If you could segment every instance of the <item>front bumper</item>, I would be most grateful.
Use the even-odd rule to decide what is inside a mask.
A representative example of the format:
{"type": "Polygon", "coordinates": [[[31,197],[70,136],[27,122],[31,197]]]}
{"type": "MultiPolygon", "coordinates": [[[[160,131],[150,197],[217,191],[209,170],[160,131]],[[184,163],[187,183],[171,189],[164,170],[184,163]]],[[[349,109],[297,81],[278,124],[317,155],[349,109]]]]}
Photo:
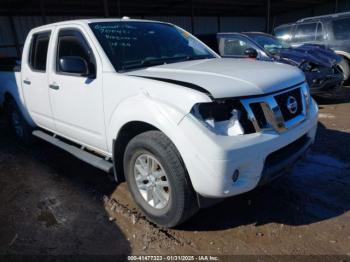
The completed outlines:
{"type": "Polygon", "coordinates": [[[297,126],[283,133],[278,133],[272,130],[251,134],[239,136],[217,136],[211,132],[195,119],[191,115],[187,115],[180,123],[180,129],[185,132],[182,142],[179,149],[185,163],[195,191],[201,196],[211,198],[224,198],[240,194],[251,190],[261,183],[266,183],[271,179],[276,177],[275,174],[281,174],[285,168],[291,165],[305,153],[313,142],[316,134],[318,109],[316,104],[313,100],[310,105],[310,113],[308,118],[297,126]],[[283,158],[276,160],[272,166],[269,160],[270,156],[303,137],[306,139],[304,144],[293,151],[289,151],[292,155],[286,154],[283,158]],[[239,170],[239,175],[237,180],[233,181],[232,177],[235,170],[239,170]]]}
{"type": "Polygon", "coordinates": [[[268,183],[284,174],[300,159],[306,155],[310,148],[312,144],[312,140],[306,133],[305,135],[288,145],[272,153],[266,158],[263,171],[258,185],[263,185],[268,183]]]}

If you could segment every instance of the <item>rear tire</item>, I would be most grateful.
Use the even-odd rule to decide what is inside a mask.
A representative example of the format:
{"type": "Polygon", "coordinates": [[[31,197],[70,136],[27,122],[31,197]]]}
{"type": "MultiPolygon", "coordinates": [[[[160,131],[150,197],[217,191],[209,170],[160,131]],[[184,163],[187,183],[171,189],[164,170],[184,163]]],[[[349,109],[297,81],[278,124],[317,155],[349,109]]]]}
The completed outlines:
{"type": "Polygon", "coordinates": [[[162,227],[173,227],[182,223],[194,214],[198,209],[197,198],[187,173],[186,169],[174,144],[160,131],[148,131],[137,136],[132,139],[127,146],[124,156],[124,171],[130,192],[138,206],[150,221],[162,227]],[[161,184],[164,188],[157,188],[157,183],[161,184]],[[164,200],[162,204],[156,198],[164,200]],[[160,192],[163,196],[158,198],[160,192]],[[150,170],[145,172],[143,170],[150,170]]]}
{"type": "Polygon", "coordinates": [[[32,128],[27,122],[23,116],[22,113],[16,103],[13,99],[9,99],[5,104],[5,112],[7,123],[10,129],[11,133],[12,134],[13,134],[17,141],[18,141],[22,144],[28,146],[32,144],[33,142],[32,132],[32,128]]]}

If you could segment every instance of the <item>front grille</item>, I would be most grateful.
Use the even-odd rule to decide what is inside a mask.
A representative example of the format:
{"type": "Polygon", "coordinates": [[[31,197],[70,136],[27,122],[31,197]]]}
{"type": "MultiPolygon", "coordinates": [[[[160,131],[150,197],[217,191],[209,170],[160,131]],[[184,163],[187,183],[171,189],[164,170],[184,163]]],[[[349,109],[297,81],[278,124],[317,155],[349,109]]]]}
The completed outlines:
{"type": "Polygon", "coordinates": [[[274,130],[280,133],[282,133],[294,127],[302,122],[307,118],[308,112],[308,104],[305,99],[308,92],[308,87],[306,83],[302,83],[299,87],[295,87],[292,89],[282,91],[277,93],[273,93],[262,96],[243,98],[240,101],[244,108],[248,119],[252,124],[256,132],[259,132],[263,130],[274,130]]]}
{"type": "Polygon", "coordinates": [[[251,109],[260,128],[262,129],[267,127],[267,121],[260,103],[251,103],[250,106],[251,109]]]}
{"type": "Polygon", "coordinates": [[[282,113],[282,115],[284,119],[284,121],[288,121],[294,118],[302,113],[303,108],[300,88],[297,88],[290,91],[275,96],[275,99],[282,113]],[[293,97],[296,99],[297,103],[297,109],[295,113],[290,112],[287,106],[289,97],[293,97]]]}
{"type": "Polygon", "coordinates": [[[240,109],[242,113],[240,118],[240,122],[244,130],[244,133],[247,134],[251,134],[256,132],[255,127],[254,129],[253,123],[249,120],[247,112],[244,108],[243,105],[240,109]]]}

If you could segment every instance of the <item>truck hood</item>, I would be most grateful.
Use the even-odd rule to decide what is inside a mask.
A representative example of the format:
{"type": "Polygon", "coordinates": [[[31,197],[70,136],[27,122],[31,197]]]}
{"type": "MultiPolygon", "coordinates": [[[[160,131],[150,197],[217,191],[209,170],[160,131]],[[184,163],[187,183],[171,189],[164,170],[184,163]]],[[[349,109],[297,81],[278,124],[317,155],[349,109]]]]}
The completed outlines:
{"type": "Polygon", "coordinates": [[[145,69],[126,72],[128,75],[147,78],[157,81],[161,81],[179,85],[185,88],[191,88],[206,93],[213,98],[217,98],[238,97],[265,94],[293,86],[305,81],[305,76],[298,68],[280,63],[275,63],[243,59],[216,58],[214,59],[208,59],[182,62],[150,67],[145,69]]]}
{"type": "Polygon", "coordinates": [[[313,44],[305,44],[295,47],[282,49],[278,54],[279,58],[284,59],[291,60],[295,62],[298,66],[305,62],[310,62],[322,66],[327,67],[331,67],[340,62],[341,58],[332,50],[321,45],[313,44]]]}

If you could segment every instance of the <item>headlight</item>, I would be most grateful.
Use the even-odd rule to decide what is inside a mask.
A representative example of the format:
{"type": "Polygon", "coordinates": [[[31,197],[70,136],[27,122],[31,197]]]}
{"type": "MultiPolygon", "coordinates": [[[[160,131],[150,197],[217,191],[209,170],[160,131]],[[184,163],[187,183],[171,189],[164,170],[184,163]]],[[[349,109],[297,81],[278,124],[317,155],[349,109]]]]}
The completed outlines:
{"type": "Polygon", "coordinates": [[[197,104],[192,108],[191,113],[203,124],[213,132],[218,135],[232,136],[244,134],[244,130],[242,124],[241,126],[240,119],[242,114],[240,106],[231,101],[219,101],[221,102],[203,103],[197,104]]]}
{"type": "Polygon", "coordinates": [[[306,114],[308,117],[310,108],[311,100],[311,96],[309,86],[306,82],[302,85],[302,93],[304,97],[306,103],[305,107],[306,105],[306,114]]]}

